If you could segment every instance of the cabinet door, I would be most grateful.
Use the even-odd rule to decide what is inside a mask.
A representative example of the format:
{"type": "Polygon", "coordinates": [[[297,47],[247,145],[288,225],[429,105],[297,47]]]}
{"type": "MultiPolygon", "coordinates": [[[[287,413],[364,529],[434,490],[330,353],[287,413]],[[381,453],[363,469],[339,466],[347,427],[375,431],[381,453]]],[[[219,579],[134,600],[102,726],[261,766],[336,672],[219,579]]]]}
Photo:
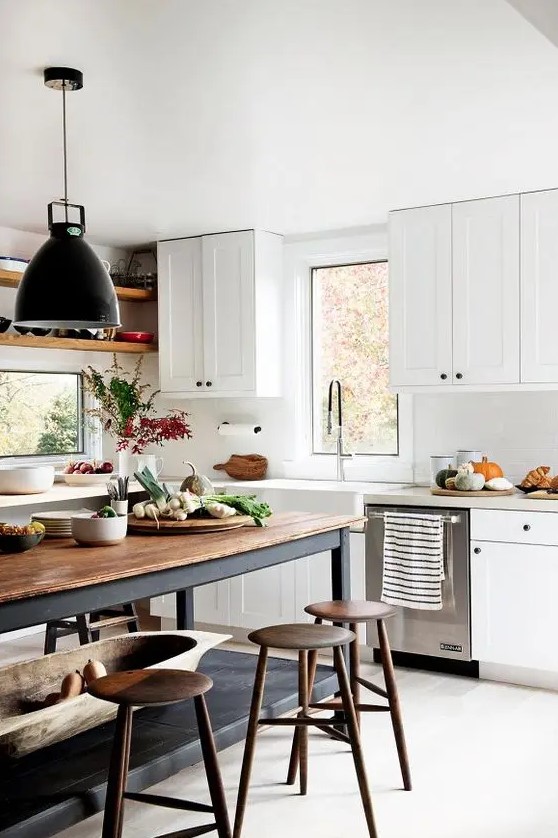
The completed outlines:
{"type": "Polygon", "coordinates": [[[522,309],[521,334],[522,382],[558,382],[558,342],[556,338],[556,313],[558,309],[558,284],[557,280],[558,250],[558,190],[521,195],[521,293],[522,309]]]}
{"type": "Polygon", "coordinates": [[[197,383],[203,379],[202,289],[202,254],[201,237],[159,243],[158,250],[159,359],[161,392],[179,392],[198,391],[197,383]]]}
{"type": "Polygon", "coordinates": [[[293,622],[295,613],[295,561],[256,571],[231,578],[231,625],[236,627],[255,628],[272,624],[293,622]]]}
{"type": "Polygon", "coordinates": [[[389,248],[390,318],[390,382],[391,386],[452,384],[452,319],[451,296],[451,204],[392,212],[389,224],[390,238],[389,248]]]}
{"type": "Polygon", "coordinates": [[[452,240],[453,252],[453,383],[478,384],[519,383],[519,195],[453,204],[452,208],[453,230],[452,240]]]}
{"type": "Polygon", "coordinates": [[[254,278],[254,238],[252,230],[243,232],[204,236],[202,241],[203,281],[204,383],[212,392],[241,391],[255,391],[255,334],[254,311],[255,301],[254,278]]]}
{"type": "Polygon", "coordinates": [[[472,652],[474,658],[484,662],[558,672],[558,611],[556,607],[556,591],[558,587],[558,547],[474,541],[471,544],[471,596],[472,652]]]}

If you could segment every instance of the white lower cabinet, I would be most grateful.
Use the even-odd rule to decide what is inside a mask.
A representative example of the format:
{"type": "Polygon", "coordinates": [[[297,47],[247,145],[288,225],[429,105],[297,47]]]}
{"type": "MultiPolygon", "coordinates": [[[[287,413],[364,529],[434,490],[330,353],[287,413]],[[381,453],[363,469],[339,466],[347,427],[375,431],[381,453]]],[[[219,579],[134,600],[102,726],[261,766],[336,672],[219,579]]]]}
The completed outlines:
{"type": "MultiPolygon", "coordinates": [[[[252,629],[267,625],[313,619],[303,612],[306,605],[313,602],[331,599],[331,566],[329,553],[322,553],[317,555],[246,574],[197,588],[195,592],[195,621],[219,626],[252,629]]],[[[365,590],[364,571],[364,533],[350,533],[351,562],[351,596],[356,599],[363,599],[365,590]]],[[[152,600],[151,613],[169,618],[175,618],[175,596],[171,594],[152,600]]]]}
{"type": "MultiPolygon", "coordinates": [[[[482,662],[539,670],[558,672],[558,610],[556,606],[556,592],[558,588],[558,536],[555,545],[482,540],[471,540],[471,613],[473,657],[482,662]]],[[[488,533],[489,516],[495,515],[494,537],[501,536],[502,517],[507,514],[511,518],[508,533],[514,529],[510,526],[521,513],[494,513],[473,511],[471,529],[488,533]],[[475,516],[484,515],[482,527],[475,526],[475,516]]],[[[548,526],[554,525],[558,534],[558,517],[551,513],[533,513],[528,518],[543,518],[548,539],[548,526]]],[[[523,536],[537,540],[537,521],[524,524],[523,536]]]]}

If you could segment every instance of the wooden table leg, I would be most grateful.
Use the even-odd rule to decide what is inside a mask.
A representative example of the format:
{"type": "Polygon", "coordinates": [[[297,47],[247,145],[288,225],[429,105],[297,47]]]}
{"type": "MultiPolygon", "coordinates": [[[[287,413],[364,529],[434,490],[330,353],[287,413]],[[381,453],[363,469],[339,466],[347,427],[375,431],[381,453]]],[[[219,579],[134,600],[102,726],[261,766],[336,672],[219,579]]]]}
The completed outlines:
{"type": "Polygon", "coordinates": [[[187,588],[187,589],[176,591],[176,617],[178,630],[194,630],[194,588],[187,588]]]}
{"type": "Polygon", "coordinates": [[[403,726],[401,710],[388,636],[384,621],[377,620],[378,633],[381,655],[381,659],[388,698],[390,713],[405,790],[412,790],[412,785],[410,767],[403,726]]]}
{"type": "Polygon", "coordinates": [[[267,647],[262,646],[259,655],[251,703],[249,719],[238,793],[233,834],[233,838],[240,838],[243,822],[252,766],[260,712],[263,699],[268,652],[267,647]]]}

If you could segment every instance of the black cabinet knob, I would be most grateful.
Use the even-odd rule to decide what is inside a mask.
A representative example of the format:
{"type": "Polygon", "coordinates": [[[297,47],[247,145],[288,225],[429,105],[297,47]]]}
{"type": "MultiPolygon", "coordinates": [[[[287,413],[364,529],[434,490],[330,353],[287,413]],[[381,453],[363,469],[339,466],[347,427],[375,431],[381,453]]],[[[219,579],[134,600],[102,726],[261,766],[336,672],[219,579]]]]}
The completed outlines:
{"type": "Polygon", "coordinates": [[[481,552],[481,548],[479,547],[475,547],[474,549],[474,553],[476,554],[480,554],[481,552]]]}
{"type": "Polygon", "coordinates": [[[456,373],[456,377],[459,381],[460,380],[464,377],[463,376],[460,372],[456,373]]]}
{"type": "Polygon", "coordinates": [[[523,530],[526,532],[528,532],[531,528],[532,527],[528,524],[524,524],[523,526],[523,530]]]}
{"type": "Polygon", "coordinates": [[[207,382],[206,380],[206,385],[207,387],[211,387],[212,386],[212,382],[208,380],[207,382]]]}
{"type": "Polygon", "coordinates": [[[442,380],[446,380],[448,376],[447,375],[446,373],[442,373],[440,376],[440,377],[442,380]]]}
{"type": "Polygon", "coordinates": [[[197,381],[196,384],[197,387],[201,387],[203,383],[202,381],[197,381]]]}

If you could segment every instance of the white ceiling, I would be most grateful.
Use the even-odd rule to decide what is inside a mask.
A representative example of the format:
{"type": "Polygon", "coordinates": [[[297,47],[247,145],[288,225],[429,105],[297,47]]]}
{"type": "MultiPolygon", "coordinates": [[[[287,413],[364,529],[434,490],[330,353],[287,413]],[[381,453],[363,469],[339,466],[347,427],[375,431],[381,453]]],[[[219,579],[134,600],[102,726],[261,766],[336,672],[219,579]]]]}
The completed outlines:
{"type": "Polygon", "coordinates": [[[42,86],[42,67],[64,63],[84,70],[86,88],[69,96],[70,200],[86,204],[90,239],[119,245],[220,230],[259,227],[286,233],[301,233],[385,222],[389,208],[558,185],[558,50],[503,0],[79,0],[0,0],[0,225],[43,231],[46,225],[46,203],[61,193],[61,95],[42,86]]]}

